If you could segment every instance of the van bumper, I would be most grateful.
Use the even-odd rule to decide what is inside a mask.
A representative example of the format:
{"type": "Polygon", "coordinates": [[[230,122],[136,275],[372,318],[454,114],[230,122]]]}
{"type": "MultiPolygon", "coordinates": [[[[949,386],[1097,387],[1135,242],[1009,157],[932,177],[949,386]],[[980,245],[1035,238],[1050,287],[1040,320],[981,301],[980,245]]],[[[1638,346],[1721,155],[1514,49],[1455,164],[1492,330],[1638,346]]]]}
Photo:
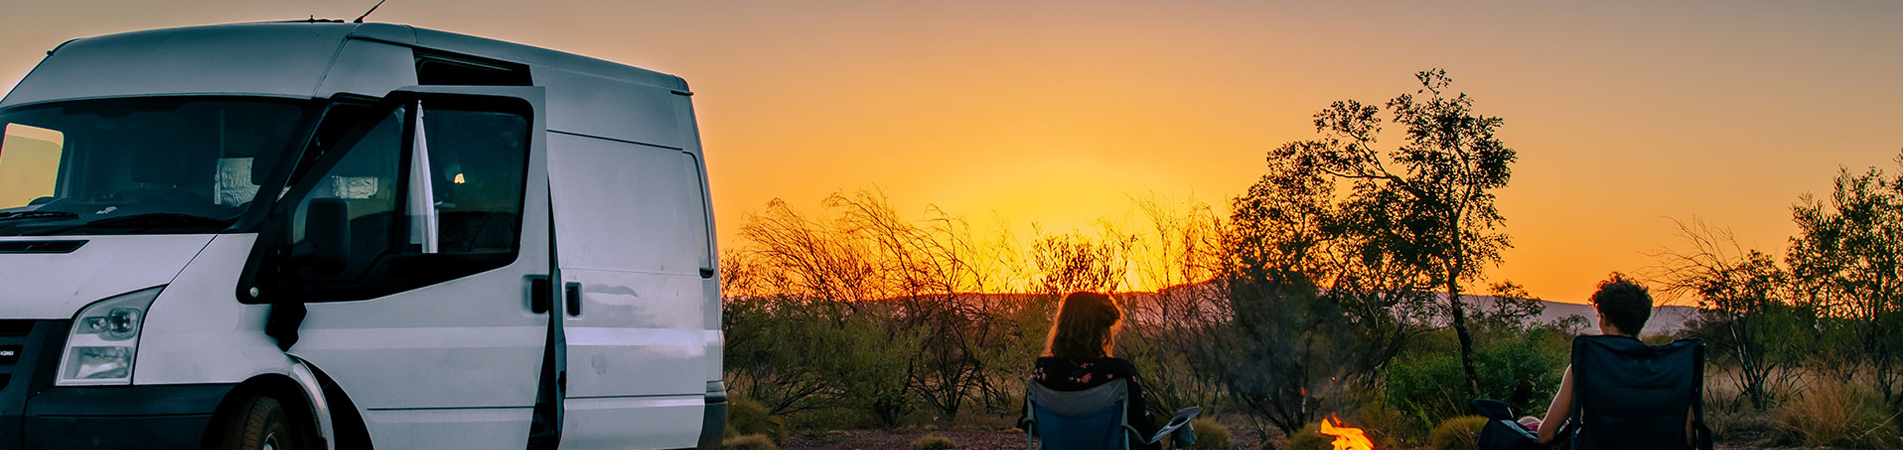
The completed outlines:
{"type": "Polygon", "coordinates": [[[100,387],[67,387],[51,388],[34,396],[29,400],[24,416],[25,448],[115,449],[130,448],[153,449],[199,449],[219,404],[236,384],[204,384],[197,385],[122,386],[100,387]]]}
{"type": "Polygon", "coordinates": [[[697,449],[720,449],[727,421],[727,394],[723,381],[710,381],[708,384],[702,429],[697,445],[697,449]]]}

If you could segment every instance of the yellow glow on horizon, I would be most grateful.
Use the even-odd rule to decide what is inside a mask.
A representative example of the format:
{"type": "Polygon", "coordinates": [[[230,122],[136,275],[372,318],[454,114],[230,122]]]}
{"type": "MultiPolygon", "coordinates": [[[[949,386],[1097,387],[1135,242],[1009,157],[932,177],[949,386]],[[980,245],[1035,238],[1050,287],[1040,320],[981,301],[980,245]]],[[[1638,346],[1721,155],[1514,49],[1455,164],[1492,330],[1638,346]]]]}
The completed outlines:
{"type": "MultiPolygon", "coordinates": [[[[1670,220],[1696,218],[1733,228],[1744,246],[1779,255],[1792,231],[1789,207],[1802,193],[1825,193],[1839,166],[1893,169],[1899,142],[1890,105],[1902,103],[1903,3],[1630,3],[1484,2],[1455,4],[1412,2],[878,2],[861,0],[732,4],[690,1],[553,3],[504,11],[439,0],[411,0],[386,4],[370,19],[473,34],[590,56],[682,76],[692,85],[721,247],[736,248],[743,217],[777,197],[810,212],[831,192],[882,188],[906,217],[917,217],[929,203],[982,229],[1001,222],[1022,239],[1033,222],[1052,234],[1090,228],[1100,219],[1123,220],[1132,213],[1130,197],[1193,198],[1221,210],[1264,172],[1263,153],[1285,142],[1313,137],[1310,114],[1341,98],[1377,104],[1412,89],[1413,71],[1444,67],[1480,113],[1506,118],[1501,139],[1520,152],[1512,184],[1498,195],[1514,245],[1490,280],[1511,279],[1548,300],[1579,302],[1608,271],[1638,272],[1655,262],[1647,255],[1672,242],[1670,220]]],[[[40,18],[0,30],[13,45],[0,48],[0,77],[25,75],[47,50],[70,38],[161,27],[359,14],[361,7],[290,11],[276,3],[106,2],[39,2],[23,15],[40,18]]]]}

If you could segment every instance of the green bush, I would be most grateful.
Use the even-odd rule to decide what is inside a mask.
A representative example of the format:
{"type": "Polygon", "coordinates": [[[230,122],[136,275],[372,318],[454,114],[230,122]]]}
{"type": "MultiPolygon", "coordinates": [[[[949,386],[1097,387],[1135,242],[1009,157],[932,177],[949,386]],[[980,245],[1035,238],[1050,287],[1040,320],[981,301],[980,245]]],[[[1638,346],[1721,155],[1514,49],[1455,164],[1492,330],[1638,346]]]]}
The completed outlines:
{"type": "Polygon", "coordinates": [[[1319,423],[1311,423],[1298,431],[1293,435],[1288,437],[1288,447],[1292,450],[1330,450],[1334,448],[1332,444],[1334,437],[1320,434],[1319,423]]]}
{"type": "Polygon", "coordinates": [[[1233,446],[1228,428],[1215,420],[1210,418],[1196,418],[1190,424],[1197,439],[1189,448],[1195,450],[1226,450],[1233,446]]]}
{"type": "Polygon", "coordinates": [[[786,435],[786,428],[783,423],[769,414],[768,408],[756,401],[741,397],[733,397],[728,404],[728,423],[725,436],[730,437],[753,435],[763,435],[769,438],[776,444],[784,443],[786,435]]]}
{"type": "MultiPolygon", "coordinates": [[[[1516,411],[1523,413],[1540,409],[1548,404],[1558,386],[1570,353],[1569,338],[1563,331],[1551,326],[1540,326],[1512,333],[1490,333],[1487,339],[1476,339],[1475,363],[1481,397],[1503,400],[1516,411]]],[[[1421,348],[1402,355],[1392,363],[1385,377],[1388,403],[1418,422],[1421,429],[1468,412],[1471,397],[1465,389],[1465,376],[1457,351],[1421,348]]]]}
{"type": "Polygon", "coordinates": [[[957,448],[956,444],[950,438],[935,434],[929,434],[912,442],[911,447],[912,450],[949,450],[957,448]]]}
{"type": "Polygon", "coordinates": [[[727,450],[777,450],[778,448],[774,441],[764,435],[757,434],[724,439],[721,446],[727,450]]]}
{"type": "Polygon", "coordinates": [[[1430,450],[1478,450],[1477,443],[1477,437],[1480,430],[1487,422],[1488,418],[1477,416],[1462,416],[1449,419],[1434,428],[1430,434],[1430,450]]]}

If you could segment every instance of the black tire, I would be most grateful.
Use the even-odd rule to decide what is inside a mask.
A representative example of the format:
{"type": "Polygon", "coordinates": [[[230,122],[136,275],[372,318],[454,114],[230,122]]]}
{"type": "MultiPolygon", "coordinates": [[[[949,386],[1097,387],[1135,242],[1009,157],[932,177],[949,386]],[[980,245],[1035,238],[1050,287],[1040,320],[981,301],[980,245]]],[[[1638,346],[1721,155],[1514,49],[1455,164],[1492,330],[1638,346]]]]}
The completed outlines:
{"type": "Polygon", "coordinates": [[[239,402],[224,420],[216,436],[209,436],[217,443],[212,448],[219,450],[260,450],[264,449],[285,450],[305,450],[298,428],[291,424],[281,402],[269,396],[252,396],[239,402]]]}

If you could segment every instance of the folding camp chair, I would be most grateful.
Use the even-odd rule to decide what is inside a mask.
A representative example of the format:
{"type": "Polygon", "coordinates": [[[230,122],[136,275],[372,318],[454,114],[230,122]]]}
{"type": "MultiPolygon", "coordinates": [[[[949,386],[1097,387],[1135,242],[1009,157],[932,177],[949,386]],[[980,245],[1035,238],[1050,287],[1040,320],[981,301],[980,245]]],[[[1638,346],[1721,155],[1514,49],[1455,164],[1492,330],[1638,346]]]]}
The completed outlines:
{"type": "Polygon", "coordinates": [[[1034,381],[1027,380],[1024,427],[1027,433],[1027,448],[1034,450],[1129,450],[1133,441],[1145,445],[1158,442],[1173,435],[1176,445],[1187,446],[1195,441],[1193,429],[1187,425],[1201,410],[1198,406],[1181,410],[1153,436],[1145,437],[1129,424],[1125,414],[1128,397],[1126,380],[1115,380],[1100,386],[1077,391],[1059,391],[1050,389],[1034,381]]]}
{"type": "Polygon", "coordinates": [[[1571,417],[1577,423],[1570,440],[1572,450],[1626,449],[1637,450],[1656,449],[1683,450],[1689,448],[1711,450],[1712,434],[1703,421],[1702,396],[1705,347],[1702,341],[1693,338],[1655,347],[1625,336],[1581,336],[1574,339],[1571,359],[1573,388],[1571,417]],[[1687,446],[1685,436],[1688,413],[1693,423],[1692,447],[1687,446]]]}

